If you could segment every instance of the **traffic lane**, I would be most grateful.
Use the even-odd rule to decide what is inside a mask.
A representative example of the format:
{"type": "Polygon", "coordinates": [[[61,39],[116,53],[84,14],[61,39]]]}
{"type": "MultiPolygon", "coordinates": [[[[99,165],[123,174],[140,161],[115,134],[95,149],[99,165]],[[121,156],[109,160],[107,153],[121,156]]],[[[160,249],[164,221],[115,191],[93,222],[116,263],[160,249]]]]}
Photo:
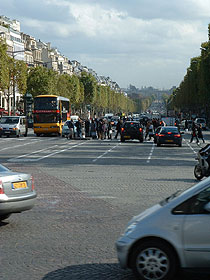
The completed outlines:
{"type": "Polygon", "coordinates": [[[34,164],[42,162],[44,164],[58,165],[73,164],[92,164],[101,161],[101,164],[115,164],[119,165],[134,164],[138,164],[139,166],[141,160],[146,161],[149,155],[150,147],[148,143],[144,145],[137,142],[133,142],[128,144],[124,143],[122,150],[120,147],[122,143],[118,141],[82,141],[69,141],[65,142],[61,141],[57,143],[51,143],[51,145],[47,144],[47,147],[42,149],[34,150],[29,153],[26,152],[27,148],[23,152],[18,150],[18,155],[6,159],[11,162],[34,162],[34,164]],[[111,162],[106,162],[101,159],[106,158],[110,158],[111,162]]]}

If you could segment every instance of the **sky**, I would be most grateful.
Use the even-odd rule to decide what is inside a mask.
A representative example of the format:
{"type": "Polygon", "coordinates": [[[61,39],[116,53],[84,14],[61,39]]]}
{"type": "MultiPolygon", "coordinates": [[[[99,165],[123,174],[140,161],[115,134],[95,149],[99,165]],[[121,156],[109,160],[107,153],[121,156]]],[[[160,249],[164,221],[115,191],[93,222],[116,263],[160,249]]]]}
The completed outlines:
{"type": "Polygon", "coordinates": [[[139,88],[146,86],[162,89],[167,89],[180,84],[183,79],[192,57],[199,56],[201,43],[208,40],[208,25],[210,21],[210,0],[204,0],[35,0],[0,0],[0,14],[19,21],[21,25],[21,31],[45,42],[51,42],[52,46],[57,48],[60,52],[71,60],[77,60],[83,65],[93,69],[99,75],[109,77],[114,81],[118,83],[121,88],[126,88],[131,84],[139,88]]]}

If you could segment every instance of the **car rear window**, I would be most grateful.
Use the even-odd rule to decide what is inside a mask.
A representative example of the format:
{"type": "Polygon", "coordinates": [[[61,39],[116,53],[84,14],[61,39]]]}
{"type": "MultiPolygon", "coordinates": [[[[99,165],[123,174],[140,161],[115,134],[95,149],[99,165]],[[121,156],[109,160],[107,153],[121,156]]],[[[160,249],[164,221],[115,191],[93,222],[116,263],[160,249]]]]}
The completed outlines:
{"type": "Polygon", "coordinates": [[[140,125],[137,123],[125,123],[125,126],[124,124],[125,129],[133,128],[137,128],[138,129],[140,125]]]}
{"type": "Polygon", "coordinates": [[[169,128],[165,127],[161,129],[161,133],[169,133],[167,132],[178,133],[179,132],[177,128],[169,128]]]}

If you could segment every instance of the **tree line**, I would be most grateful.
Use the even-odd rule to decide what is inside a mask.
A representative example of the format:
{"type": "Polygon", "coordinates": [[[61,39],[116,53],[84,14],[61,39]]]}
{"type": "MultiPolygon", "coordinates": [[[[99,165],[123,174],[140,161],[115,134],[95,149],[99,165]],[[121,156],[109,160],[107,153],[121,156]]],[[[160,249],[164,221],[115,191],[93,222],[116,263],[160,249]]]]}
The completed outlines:
{"type": "Polygon", "coordinates": [[[210,112],[209,108],[210,100],[210,23],[208,26],[208,41],[201,44],[201,56],[191,58],[190,65],[188,68],[183,80],[180,84],[174,91],[167,101],[167,108],[174,110],[178,113],[182,112],[188,117],[195,115],[199,116],[203,116],[210,119],[210,112]]]}
{"type": "MultiPolygon", "coordinates": [[[[137,104],[133,99],[124,95],[124,93],[115,91],[108,86],[99,85],[94,77],[90,73],[82,72],[80,76],[64,74],[60,74],[50,69],[48,69],[42,66],[34,67],[27,67],[26,63],[16,59],[13,51],[13,57],[8,55],[7,46],[5,41],[1,38],[0,43],[0,91],[6,100],[8,104],[10,104],[9,100],[13,98],[13,94],[14,84],[23,98],[26,92],[31,93],[34,98],[36,95],[53,94],[69,98],[73,112],[79,110],[88,106],[92,113],[99,114],[101,115],[107,112],[119,113],[122,112],[126,113],[137,111],[137,104]]],[[[12,108],[8,108],[9,113],[12,108]]]]}

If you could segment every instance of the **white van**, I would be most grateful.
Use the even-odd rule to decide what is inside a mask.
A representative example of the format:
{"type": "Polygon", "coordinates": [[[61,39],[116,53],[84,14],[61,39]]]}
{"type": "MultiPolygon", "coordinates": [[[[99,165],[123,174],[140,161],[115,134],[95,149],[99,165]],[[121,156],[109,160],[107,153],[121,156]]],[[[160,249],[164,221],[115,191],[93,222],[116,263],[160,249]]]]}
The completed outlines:
{"type": "Polygon", "coordinates": [[[17,137],[24,135],[26,138],[28,132],[27,125],[26,117],[24,116],[2,116],[0,120],[0,137],[2,137],[4,135],[8,137],[11,135],[15,135],[17,137]]]}

